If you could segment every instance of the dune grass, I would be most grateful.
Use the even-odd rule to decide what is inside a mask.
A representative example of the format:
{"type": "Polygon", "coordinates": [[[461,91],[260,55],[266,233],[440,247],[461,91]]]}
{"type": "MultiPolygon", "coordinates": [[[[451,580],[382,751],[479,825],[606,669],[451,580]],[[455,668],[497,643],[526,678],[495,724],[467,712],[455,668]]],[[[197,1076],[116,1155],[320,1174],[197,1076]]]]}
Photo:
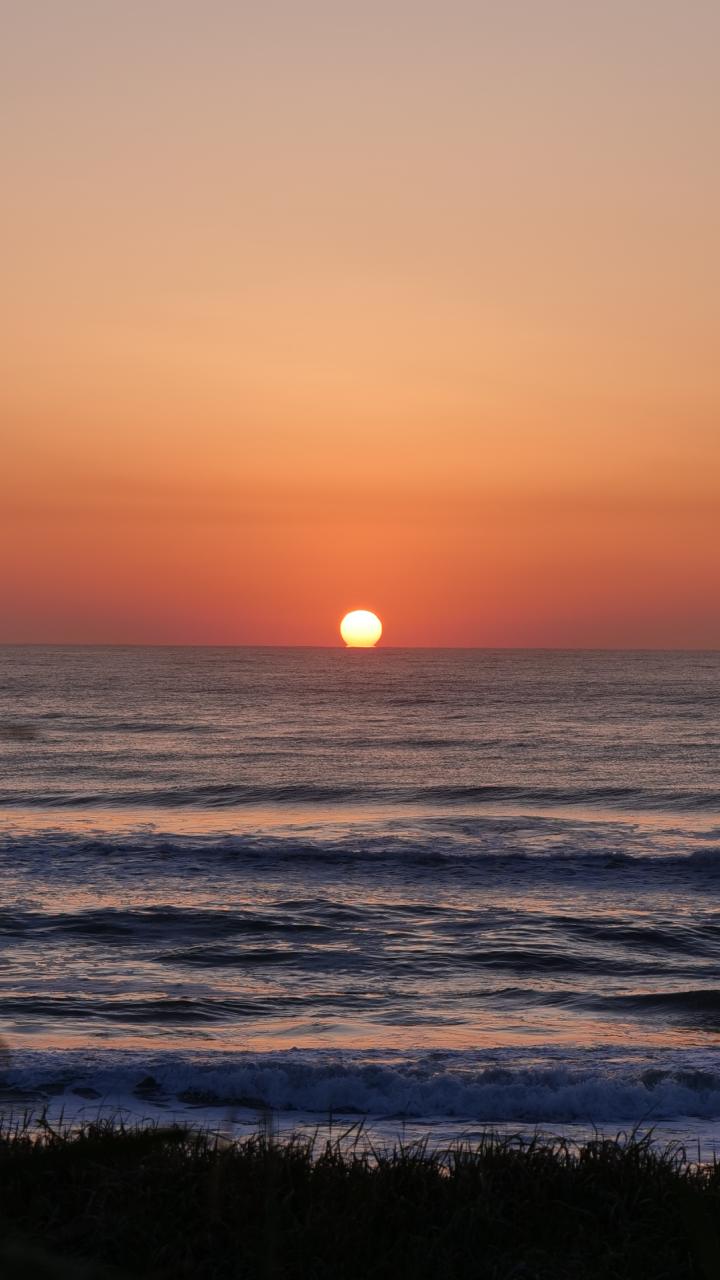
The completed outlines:
{"type": "Polygon", "coordinates": [[[656,1149],[649,1139],[598,1139],[579,1147],[560,1141],[507,1139],[489,1135],[476,1145],[435,1152],[423,1144],[380,1152],[348,1137],[328,1144],[300,1139],[278,1142],[266,1131],[233,1144],[187,1129],[131,1128],[100,1122],[72,1132],[20,1124],[0,1131],[0,1273],[9,1279],[115,1277],[241,1277],[245,1280],[311,1277],[320,1280],[533,1280],[720,1279],[720,1168],[690,1164],[679,1149],[656,1149]]]}

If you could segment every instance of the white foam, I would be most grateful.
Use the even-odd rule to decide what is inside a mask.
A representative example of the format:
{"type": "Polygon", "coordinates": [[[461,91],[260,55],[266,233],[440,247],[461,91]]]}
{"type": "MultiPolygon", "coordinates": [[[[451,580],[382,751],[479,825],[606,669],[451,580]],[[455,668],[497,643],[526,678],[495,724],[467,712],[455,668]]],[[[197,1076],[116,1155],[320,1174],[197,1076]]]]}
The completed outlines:
{"type": "Polygon", "coordinates": [[[151,1105],[192,1104],[326,1116],[331,1113],[369,1117],[403,1117],[417,1122],[453,1119],[480,1124],[496,1123],[629,1125],[689,1117],[700,1121],[720,1119],[720,1073],[715,1072],[707,1050],[679,1055],[594,1051],[567,1056],[555,1048],[540,1055],[507,1050],[488,1055],[456,1052],[404,1054],[378,1051],[348,1054],[325,1051],[301,1051],[255,1054],[145,1054],[134,1052],[69,1053],[24,1051],[13,1055],[2,1074],[6,1098],[16,1105],[21,1095],[36,1104],[48,1098],[73,1100],[82,1097],[102,1105],[125,1105],[129,1097],[151,1105]]]}

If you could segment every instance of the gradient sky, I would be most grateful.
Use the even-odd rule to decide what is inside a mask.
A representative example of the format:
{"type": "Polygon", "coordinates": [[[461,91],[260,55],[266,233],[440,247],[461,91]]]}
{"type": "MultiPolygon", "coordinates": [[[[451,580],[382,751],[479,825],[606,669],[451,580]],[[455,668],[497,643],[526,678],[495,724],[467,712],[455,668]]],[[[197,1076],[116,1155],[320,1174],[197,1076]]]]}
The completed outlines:
{"type": "Polygon", "coordinates": [[[0,0],[3,212],[2,457],[0,464],[0,641],[335,643],[338,618],[350,607],[370,607],[382,615],[386,644],[716,646],[720,643],[720,172],[717,162],[719,5],[689,0],[524,1],[322,0],[0,0]]]}

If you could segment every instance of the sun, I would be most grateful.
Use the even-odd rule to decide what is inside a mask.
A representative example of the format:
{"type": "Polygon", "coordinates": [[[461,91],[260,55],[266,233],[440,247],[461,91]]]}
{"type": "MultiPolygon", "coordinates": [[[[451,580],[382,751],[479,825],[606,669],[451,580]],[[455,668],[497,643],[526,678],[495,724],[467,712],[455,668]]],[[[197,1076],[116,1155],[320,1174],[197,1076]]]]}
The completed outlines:
{"type": "Polygon", "coordinates": [[[370,611],[361,609],[349,612],[343,618],[340,624],[340,632],[343,640],[348,647],[372,647],[376,645],[382,634],[382,623],[378,616],[370,611]]]}

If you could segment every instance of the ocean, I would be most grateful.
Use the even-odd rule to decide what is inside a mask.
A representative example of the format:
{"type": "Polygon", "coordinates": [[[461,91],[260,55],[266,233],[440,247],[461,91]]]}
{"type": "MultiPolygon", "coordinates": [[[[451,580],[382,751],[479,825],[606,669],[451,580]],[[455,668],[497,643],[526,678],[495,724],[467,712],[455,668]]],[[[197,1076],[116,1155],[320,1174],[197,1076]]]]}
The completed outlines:
{"type": "Polygon", "coordinates": [[[51,1115],[182,1118],[232,1131],[269,1121],[281,1129],[360,1124],[383,1136],[471,1137],[487,1127],[584,1135],[594,1126],[611,1133],[637,1126],[710,1150],[720,1139],[720,653],[256,648],[8,647],[0,649],[0,1110],[47,1109],[51,1115]]]}

